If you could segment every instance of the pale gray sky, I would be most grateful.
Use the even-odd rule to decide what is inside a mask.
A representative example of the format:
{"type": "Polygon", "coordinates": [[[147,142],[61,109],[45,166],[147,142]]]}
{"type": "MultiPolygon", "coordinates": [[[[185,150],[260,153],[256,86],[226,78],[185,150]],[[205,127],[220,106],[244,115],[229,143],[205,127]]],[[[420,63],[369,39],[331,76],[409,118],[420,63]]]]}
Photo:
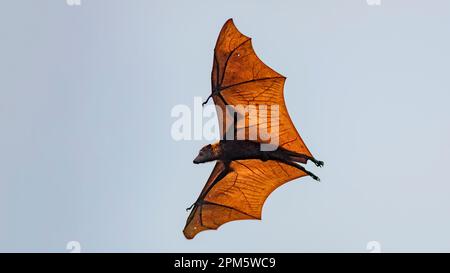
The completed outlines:
{"type": "Polygon", "coordinates": [[[450,251],[450,198],[450,180],[447,171],[450,154],[450,102],[449,51],[450,1],[381,0],[381,6],[368,6],[365,0],[263,1],[158,1],[82,0],[81,6],[68,6],[64,0],[3,0],[0,15],[0,251],[43,251],[66,252],[67,241],[79,241],[83,251],[347,251],[366,252],[367,241],[378,240],[383,251],[450,251]],[[320,184],[307,177],[293,181],[276,190],[266,202],[262,221],[242,221],[226,224],[217,231],[203,232],[190,242],[183,237],[182,231],[187,215],[185,208],[195,201],[214,164],[193,165],[192,160],[205,141],[173,141],[170,134],[172,107],[178,104],[192,105],[194,96],[207,96],[210,91],[210,74],[214,45],[221,26],[231,17],[239,29],[252,38],[256,53],[269,65],[287,77],[285,94],[291,117],[314,155],[325,162],[325,168],[317,170],[309,165],[323,180],[320,184]]]}

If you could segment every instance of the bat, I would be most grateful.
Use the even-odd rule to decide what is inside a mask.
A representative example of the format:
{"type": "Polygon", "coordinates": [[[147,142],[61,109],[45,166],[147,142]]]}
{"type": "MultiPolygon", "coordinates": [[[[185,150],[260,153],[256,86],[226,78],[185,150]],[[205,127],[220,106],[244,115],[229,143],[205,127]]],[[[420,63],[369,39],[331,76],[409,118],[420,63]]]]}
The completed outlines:
{"type": "Polygon", "coordinates": [[[221,30],[215,46],[211,82],[212,92],[203,104],[205,104],[212,98],[216,107],[221,137],[220,142],[203,147],[193,162],[198,164],[217,160],[215,167],[196,201],[187,211],[191,210],[183,232],[186,239],[193,239],[200,231],[213,230],[230,221],[249,219],[261,219],[262,207],[268,196],[277,188],[287,182],[303,176],[309,176],[320,182],[320,178],[300,165],[312,161],[317,167],[322,167],[324,163],[314,158],[297,131],[287,111],[284,99],[283,91],[286,78],[269,67],[258,58],[252,46],[251,38],[241,34],[230,18],[221,30]],[[266,132],[253,132],[252,138],[250,132],[253,127],[263,128],[278,140],[278,145],[270,145],[266,132]],[[249,111],[262,105],[275,108],[277,112],[265,111],[267,118],[261,118],[260,113],[249,111]],[[237,110],[229,111],[231,104],[244,106],[237,110]],[[272,122],[272,118],[276,118],[278,122],[272,122]],[[271,149],[262,147],[268,144],[271,149]]]}

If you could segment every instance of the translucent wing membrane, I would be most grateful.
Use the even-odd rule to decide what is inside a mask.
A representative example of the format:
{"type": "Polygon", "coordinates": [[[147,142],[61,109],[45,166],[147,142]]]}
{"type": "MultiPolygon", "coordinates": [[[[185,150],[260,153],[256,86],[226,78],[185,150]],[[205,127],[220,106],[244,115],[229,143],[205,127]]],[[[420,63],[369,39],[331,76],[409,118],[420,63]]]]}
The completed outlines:
{"type": "Polygon", "coordinates": [[[220,108],[219,120],[221,137],[233,126],[234,117],[224,105],[254,107],[257,111],[251,111],[247,108],[233,107],[238,114],[238,130],[243,132],[238,132],[237,135],[245,135],[246,139],[250,139],[250,127],[257,132],[254,140],[261,142],[271,142],[265,135],[261,137],[261,132],[277,136],[277,143],[284,148],[307,155],[312,156],[293,124],[287,111],[284,99],[283,91],[286,78],[272,69],[261,61],[256,54],[252,46],[251,39],[238,31],[231,18],[225,24],[221,31],[215,47],[212,75],[212,92],[218,94],[213,97],[216,106],[220,108]],[[278,107],[278,125],[272,126],[272,110],[274,105],[278,107]],[[261,118],[261,110],[267,105],[267,115],[261,118]]]}
{"type": "Polygon", "coordinates": [[[276,161],[246,160],[238,160],[230,163],[231,171],[222,179],[219,182],[212,186],[214,180],[224,168],[224,162],[218,162],[202,192],[203,197],[200,203],[195,205],[187,221],[184,231],[185,236],[190,239],[194,237],[197,233],[206,229],[216,229],[223,224],[234,220],[255,219],[261,219],[261,214],[264,202],[271,193],[280,186],[289,181],[306,175],[303,171],[276,161]]]}

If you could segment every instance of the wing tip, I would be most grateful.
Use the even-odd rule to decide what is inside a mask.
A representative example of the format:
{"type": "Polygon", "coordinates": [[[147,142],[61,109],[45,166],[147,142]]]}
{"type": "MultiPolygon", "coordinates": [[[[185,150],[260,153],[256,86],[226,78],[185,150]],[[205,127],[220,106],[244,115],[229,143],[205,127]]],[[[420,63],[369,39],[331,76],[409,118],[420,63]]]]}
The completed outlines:
{"type": "Polygon", "coordinates": [[[234,20],[233,18],[229,18],[224,24],[221,32],[225,31],[226,29],[230,29],[234,32],[236,32],[244,37],[248,39],[252,39],[251,38],[245,35],[239,30],[234,22],[234,20]]]}
{"type": "Polygon", "coordinates": [[[200,226],[194,224],[194,226],[189,226],[189,224],[183,229],[183,233],[185,237],[187,240],[191,240],[195,238],[200,232],[211,230],[216,230],[222,225],[220,225],[216,227],[207,227],[202,225],[200,226]]]}
{"type": "Polygon", "coordinates": [[[230,19],[227,19],[222,28],[223,29],[229,26],[231,26],[237,29],[234,23],[234,22],[233,18],[228,18],[230,19]]]}
{"type": "MultiPolygon", "coordinates": [[[[237,211],[233,208],[229,208],[242,215],[240,219],[235,219],[227,221],[220,223],[216,223],[213,226],[209,225],[205,225],[200,218],[200,214],[196,211],[198,207],[195,206],[187,220],[186,225],[183,230],[183,233],[186,239],[191,240],[196,237],[197,234],[204,231],[213,230],[218,230],[222,226],[230,222],[242,220],[261,220],[261,211],[254,215],[247,214],[237,211]]],[[[217,206],[216,204],[212,206],[217,206]]]]}

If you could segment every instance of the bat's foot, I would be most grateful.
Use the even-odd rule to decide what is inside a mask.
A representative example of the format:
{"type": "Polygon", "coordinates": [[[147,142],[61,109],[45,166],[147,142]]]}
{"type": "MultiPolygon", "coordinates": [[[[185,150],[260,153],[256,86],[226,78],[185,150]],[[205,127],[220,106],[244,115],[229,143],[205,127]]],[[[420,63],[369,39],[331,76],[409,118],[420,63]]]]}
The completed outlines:
{"type": "Polygon", "coordinates": [[[320,179],[320,178],[315,175],[311,173],[312,174],[309,174],[312,178],[318,182],[322,181],[320,179]]]}
{"type": "Polygon", "coordinates": [[[322,161],[316,161],[314,162],[317,167],[323,167],[324,166],[324,162],[322,161]]]}
{"type": "Polygon", "coordinates": [[[320,178],[313,173],[305,169],[304,171],[305,171],[307,175],[308,175],[315,180],[319,182],[320,182],[320,178]]]}

